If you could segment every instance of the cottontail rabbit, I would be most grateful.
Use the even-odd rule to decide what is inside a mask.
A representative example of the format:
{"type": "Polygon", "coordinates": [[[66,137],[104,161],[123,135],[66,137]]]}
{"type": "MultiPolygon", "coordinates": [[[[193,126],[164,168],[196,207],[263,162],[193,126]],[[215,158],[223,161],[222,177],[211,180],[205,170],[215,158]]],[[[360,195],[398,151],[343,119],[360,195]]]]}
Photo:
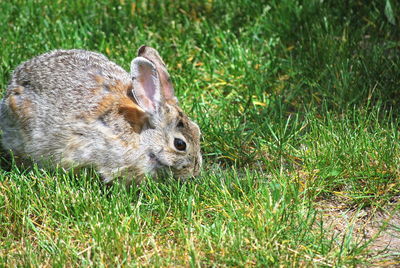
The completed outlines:
{"type": "Polygon", "coordinates": [[[21,64],[14,72],[5,96],[0,105],[0,127],[2,131],[2,144],[4,149],[12,151],[15,156],[32,159],[40,164],[47,162],[56,163],[65,168],[73,167],[92,166],[99,172],[106,183],[123,176],[129,184],[132,180],[139,184],[146,174],[153,175],[165,169],[171,170],[175,177],[185,178],[197,175],[202,163],[200,148],[200,128],[185,115],[179,106],[165,64],[155,49],[143,45],[138,51],[138,57],[132,60],[130,74],[101,54],[82,50],[57,50],[36,57],[21,64]]]}

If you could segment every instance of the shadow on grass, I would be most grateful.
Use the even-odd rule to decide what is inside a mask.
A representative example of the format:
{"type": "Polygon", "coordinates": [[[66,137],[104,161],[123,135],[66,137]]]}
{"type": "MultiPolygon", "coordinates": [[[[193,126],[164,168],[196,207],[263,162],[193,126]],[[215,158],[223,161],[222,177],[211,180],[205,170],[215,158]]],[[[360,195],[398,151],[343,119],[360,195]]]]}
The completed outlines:
{"type": "Polygon", "coordinates": [[[15,160],[10,152],[8,152],[1,147],[1,144],[0,146],[0,169],[8,172],[12,170],[15,165],[15,160]]]}
{"type": "MultiPolygon", "coordinates": [[[[13,172],[17,171],[20,175],[21,174],[31,171],[34,167],[34,162],[31,160],[27,158],[23,158],[18,156],[15,156],[11,150],[7,150],[2,147],[1,142],[0,145],[0,170],[2,170],[8,172],[13,172]]],[[[0,142],[1,140],[2,136],[0,134],[0,142]]]]}

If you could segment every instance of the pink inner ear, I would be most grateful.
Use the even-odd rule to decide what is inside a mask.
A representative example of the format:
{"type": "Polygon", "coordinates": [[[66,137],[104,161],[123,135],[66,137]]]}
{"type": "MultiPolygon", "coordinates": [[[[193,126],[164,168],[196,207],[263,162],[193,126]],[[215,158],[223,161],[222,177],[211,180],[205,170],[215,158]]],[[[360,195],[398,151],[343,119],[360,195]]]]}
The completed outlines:
{"type": "Polygon", "coordinates": [[[143,108],[148,111],[155,111],[156,107],[157,99],[157,87],[154,82],[155,82],[152,76],[144,76],[139,78],[136,85],[134,83],[134,89],[133,89],[136,93],[135,95],[139,102],[141,106],[145,106],[143,108]]]}
{"type": "Polygon", "coordinates": [[[158,79],[155,79],[155,78],[152,73],[152,70],[149,70],[149,68],[142,66],[140,68],[143,75],[139,78],[139,82],[142,84],[146,99],[144,105],[149,108],[153,110],[155,109],[155,103],[157,100],[156,91],[159,87],[156,84],[158,79]]]}
{"type": "Polygon", "coordinates": [[[139,106],[143,108],[144,110],[149,111],[153,111],[155,110],[155,106],[151,100],[145,95],[141,95],[135,94],[135,98],[138,102],[139,106]]]}
{"type": "Polygon", "coordinates": [[[133,80],[133,88],[132,92],[134,96],[140,107],[149,113],[155,113],[157,107],[160,103],[160,82],[158,77],[157,72],[154,66],[151,62],[144,58],[140,57],[134,59],[131,65],[131,69],[133,80]]]}
{"type": "Polygon", "coordinates": [[[150,47],[144,45],[139,48],[138,52],[138,56],[146,58],[154,64],[157,70],[159,76],[159,80],[161,85],[161,93],[164,101],[170,102],[177,103],[177,100],[175,96],[173,86],[169,78],[169,75],[164,62],[161,58],[158,52],[154,48],[150,47]]]}

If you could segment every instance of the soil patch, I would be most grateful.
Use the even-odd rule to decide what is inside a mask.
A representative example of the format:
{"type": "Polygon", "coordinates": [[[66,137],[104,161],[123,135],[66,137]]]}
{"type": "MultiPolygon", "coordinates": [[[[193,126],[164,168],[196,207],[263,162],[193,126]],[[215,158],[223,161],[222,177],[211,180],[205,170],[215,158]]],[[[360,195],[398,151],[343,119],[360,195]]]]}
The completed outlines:
{"type": "Polygon", "coordinates": [[[332,234],[342,239],[344,235],[351,235],[352,242],[366,245],[372,264],[382,267],[400,267],[400,199],[382,209],[373,208],[355,209],[348,208],[348,204],[341,203],[338,201],[328,200],[320,201],[317,208],[323,216],[324,227],[335,232],[332,234]]]}

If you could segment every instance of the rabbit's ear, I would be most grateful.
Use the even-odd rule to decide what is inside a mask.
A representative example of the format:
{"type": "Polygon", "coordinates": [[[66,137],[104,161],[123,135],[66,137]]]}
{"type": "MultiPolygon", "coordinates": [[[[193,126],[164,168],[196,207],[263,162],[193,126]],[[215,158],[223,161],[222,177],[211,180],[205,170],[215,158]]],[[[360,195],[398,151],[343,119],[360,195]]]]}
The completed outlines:
{"type": "Polygon", "coordinates": [[[155,113],[162,100],[160,89],[160,83],[159,76],[157,72],[156,68],[152,62],[147,59],[143,57],[136,57],[131,63],[131,75],[133,83],[133,88],[132,92],[134,97],[138,103],[139,106],[147,112],[151,114],[155,113]]]}
{"type": "Polygon", "coordinates": [[[170,76],[167,70],[164,62],[157,51],[154,48],[146,46],[141,46],[138,51],[138,56],[143,57],[151,61],[155,66],[159,76],[161,88],[161,93],[166,102],[172,102],[176,105],[178,101],[174,93],[174,89],[171,81],[170,76]]]}

